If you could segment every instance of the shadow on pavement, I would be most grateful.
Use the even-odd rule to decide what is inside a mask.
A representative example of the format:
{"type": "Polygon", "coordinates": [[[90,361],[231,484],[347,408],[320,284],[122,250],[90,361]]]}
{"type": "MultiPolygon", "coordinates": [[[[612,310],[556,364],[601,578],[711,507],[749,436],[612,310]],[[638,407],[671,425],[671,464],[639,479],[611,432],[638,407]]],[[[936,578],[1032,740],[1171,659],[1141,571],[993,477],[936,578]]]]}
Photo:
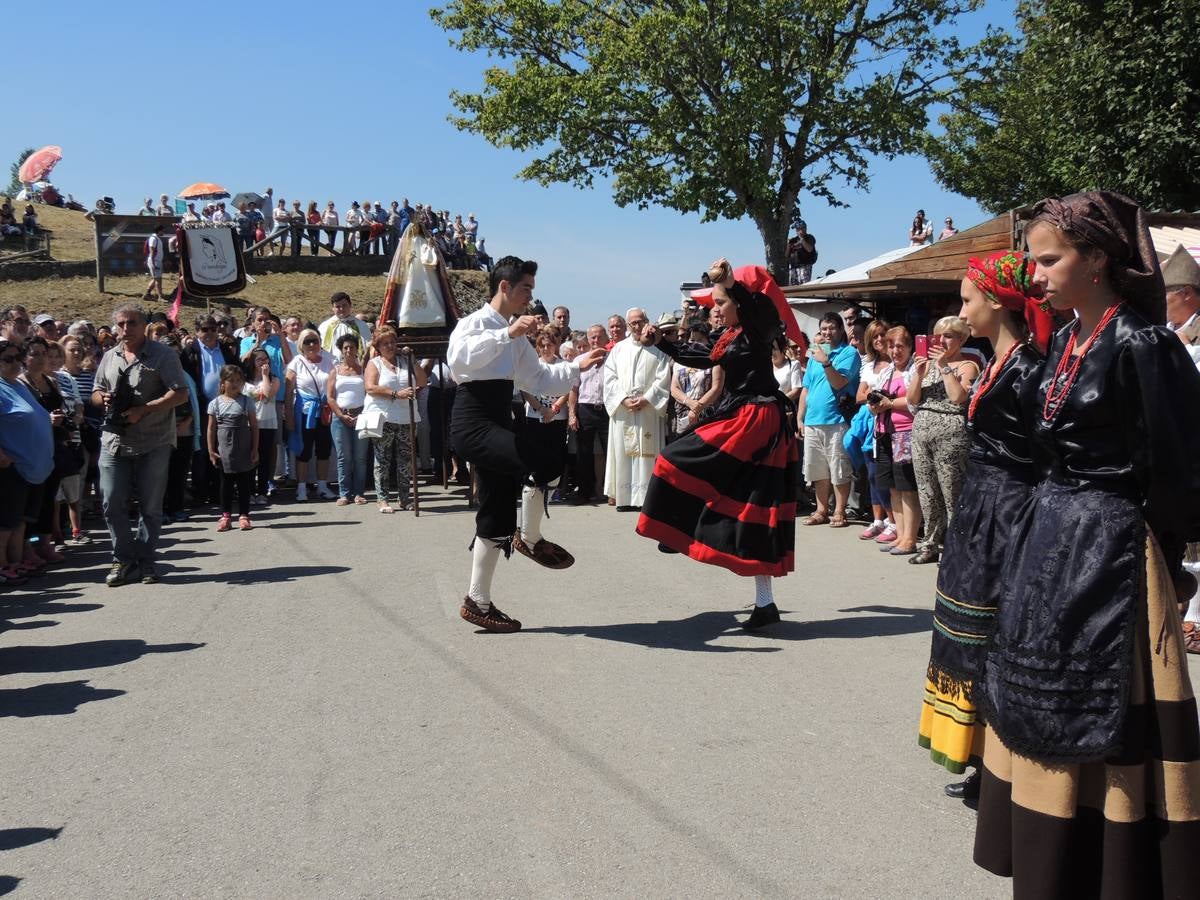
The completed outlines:
{"type": "Polygon", "coordinates": [[[0,648],[0,674],[61,672],[114,666],[132,662],[150,653],[170,653],[193,650],[206,645],[202,643],[186,643],[151,645],[141,640],[127,639],[123,640],[103,640],[51,646],[24,646],[0,648]]]}
{"type": "MultiPolygon", "coordinates": [[[[771,652],[781,648],[716,645],[709,642],[728,635],[740,635],[768,641],[791,641],[880,637],[927,632],[933,623],[931,610],[878,606],[865,606],[840,610],[839,612],[871,612],[880,614],[869,616],[856,615],[837,619],[816,621],[796,621],[785,617],[781,622],[749,633],[740,627],[742,620],[730,612],[705,612],[680,620],[661,620],[653,622],[526,628],[521,633],[544,633],[586,637],[639,645],[652,649],[667,649],[706,652],[771,652]]],[[[750,613],[749,608],[738,612],[750,613]]]]}
{"type": "Polygon", "coordinates": [[[46,602],[35,602],[27,605],[23,604],[16,604],[6,607],[0,607],[0,613],[7,619],[20,619],[46,615],[58,615],[70,613],[92,611],[103,608],[103,604],[93,603],[81,603],[77,604],[46,602]]]}
{"type": "MultiPolygon", "coordinates": [[[[50,715],[71,715],[84,703],[113,698],[125,694],[123,690],[94,688],[86,681],[73,681],[63,683],[45,684],[27,688],[0,690],[0,717],[18,717],[23,718],[50,715]]],[[[0,843],[0,850],[5,849],[0,843]]]]}
{"type": "Polygon", "coordinates": [[[28,621],[29,622],[14,622],[3,619],[0,619],[0,632],[15,630],[31,630],[50,627],[53,627],[59,624],[56,620],[28,621]]]}
{"type": "Polygon", "coordinates": [[[638,622],[607,625],[590,625],[555,627],[524,628],[521,633],[545,633],[594,638],[638,645],[653,649],[666,649],[707,652],[774,652],[782,648],[715,645],[708,643],[727,634],[747,634],[739,626],[739,621],[732,612],[709,611],[680,620],[662,620],[655,622],[638,622]]]}
{"type": "Polygon", "coordinates": [[[174,567],[165,580],[172,584],[207,583],[211,582],[241,585],[249,585],[265,583],[283,583],[316,576],[349,572],[351,568],[344,566],[281,566],[219,573],[202,573],[179,575],[174,573],[181,571],[180,567],[174,567]]]}
{"type": "Polygon", "coordinates": [[[0,895],[5,895],[10,893],[15,890],[20,883],[22,879],[12,876],[0,875],[0,895]]]}
{"type": "Polygon", "coordinates": [[[265,524],[263,527],[273,531],[283,529],[309,528],[314,527],[337,526],[362,525],[363,521],[331,520],[322,520],[324,521],[285,523],[279,523],[265,524]]]}
{"type": "Polygon", "coordinates": [[[22,828],[0,829],[0,852],[6,851],[32,845],[43,841],[56,839],[62,831],[62,827],[54,828],[31,827],[29,828],[22,828]]]}

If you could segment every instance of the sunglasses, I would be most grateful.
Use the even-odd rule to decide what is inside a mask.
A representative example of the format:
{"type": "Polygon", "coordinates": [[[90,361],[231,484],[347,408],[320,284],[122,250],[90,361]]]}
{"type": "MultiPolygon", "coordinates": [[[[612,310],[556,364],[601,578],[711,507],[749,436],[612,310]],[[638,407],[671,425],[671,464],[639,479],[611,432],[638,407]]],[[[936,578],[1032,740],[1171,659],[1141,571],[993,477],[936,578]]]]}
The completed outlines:
{"type": "Polygon", "coordinates": [[[302,343],[304,346],[315,345],[319,344],[319,340],[310,338],[303,341],[302,343]]]}

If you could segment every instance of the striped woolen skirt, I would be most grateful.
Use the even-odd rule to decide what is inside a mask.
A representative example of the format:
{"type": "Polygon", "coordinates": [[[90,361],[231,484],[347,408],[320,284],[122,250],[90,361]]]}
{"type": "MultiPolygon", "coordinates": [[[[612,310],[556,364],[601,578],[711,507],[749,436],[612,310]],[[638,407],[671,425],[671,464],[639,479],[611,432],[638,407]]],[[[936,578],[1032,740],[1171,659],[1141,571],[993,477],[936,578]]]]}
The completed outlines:
{"type": "Polygon", "coordinates": [[[704,423],[667,446],[657,458],[636,531],[697,561],[723,567],[739,575],[783,576],[794,569],[797,442],[785,415],[782,398],[758,398],[745,402],[728,416],[704,423]]]}
{"type": "Polygon", "coordinates": [[[1048,765],[1010,751],[989,727],[982,734],[983,773],[974,852],[975,862],[992,873],[1013,877],[1013,896],[1019,900],[1062,900],[1066,898],[1194,898],[1200,895],[1194,866],[1200,857],[1200,731],[1172,582],[1153,537],[1147,539],[1144,602],[1137,603],[1129,706],[1124,719],[1120,755],[1102,762],[1048,765]]]}
{"type": "Polygon", "coordinates": [[[946,535],[935,596],[931,648],[919,725],[918,744],[929,751],[932,760],[954,774],[962,774],[968,765],[979,765],[982,730],[978,720],[973,688],[983,669],[986,647],[1005,586],[1005,554],[1015,522],[1031,490],[1028,473],[973,461],[968,464],[967,476],[946,535]]]}

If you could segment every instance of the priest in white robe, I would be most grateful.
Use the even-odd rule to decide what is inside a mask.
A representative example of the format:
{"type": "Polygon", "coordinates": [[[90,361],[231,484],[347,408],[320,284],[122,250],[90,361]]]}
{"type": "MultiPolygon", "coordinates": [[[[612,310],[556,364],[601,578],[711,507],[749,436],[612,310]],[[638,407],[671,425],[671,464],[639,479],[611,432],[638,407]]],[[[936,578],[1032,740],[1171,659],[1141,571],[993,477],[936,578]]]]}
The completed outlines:
{"type": "Polygon", "coordinates": [[[604,491],[621,511],[641,509],[657,456],[665,444],[668,404],[670,397],[671,366],[669,358],[656,347],[641,344],[641,336],[649,320],[643,310],[636,308],[628,310],[626,320],[630,333],[627,338],[614,345],[604,365],[604,402],[609,415],[609,434],[604,491]]]}

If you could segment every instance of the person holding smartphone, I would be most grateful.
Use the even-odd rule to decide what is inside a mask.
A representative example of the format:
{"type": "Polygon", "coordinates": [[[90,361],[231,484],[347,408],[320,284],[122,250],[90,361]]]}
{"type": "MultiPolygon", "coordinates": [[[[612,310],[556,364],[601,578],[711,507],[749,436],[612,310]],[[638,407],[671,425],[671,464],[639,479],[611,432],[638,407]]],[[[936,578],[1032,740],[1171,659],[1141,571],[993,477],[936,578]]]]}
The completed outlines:
{"type": "Polygon", "coordinates": [[[936,323],[924,357],[919,343],[912,377],[907,390],[908,405],[915,410],[912,433],[913,464],[916,475],[919,500],[925,524],[925,536],[917,554],[908,560],[913,564],[925,564],[937,562],[947,526],[961,490],[966,470],[969,442],[964,413],[971,385],[979,374],[979,367],[974,361],[963,357],[961,348],[970,334],[969,326],[958,317],[946,316],[936,323]]]}
{"type": "Polygon", "coordinates": [[[847,429],[846,416],[838,406],[839,395],[853,400],[859,383],[861,358],[856,348],[849,344],[843,319],[830,311],[821,317],[819,339],[810,347],[798,405],[798,418],[803,424],[804,476],[814,487],[817,506],[816,511],[801,522],[806,526],[829,525],[835,528],[848,527],[846,511],[854,469],[842,442],[847,429]],[[831,493],[833,500],[833,512],[830,516],[831,493]]]}

